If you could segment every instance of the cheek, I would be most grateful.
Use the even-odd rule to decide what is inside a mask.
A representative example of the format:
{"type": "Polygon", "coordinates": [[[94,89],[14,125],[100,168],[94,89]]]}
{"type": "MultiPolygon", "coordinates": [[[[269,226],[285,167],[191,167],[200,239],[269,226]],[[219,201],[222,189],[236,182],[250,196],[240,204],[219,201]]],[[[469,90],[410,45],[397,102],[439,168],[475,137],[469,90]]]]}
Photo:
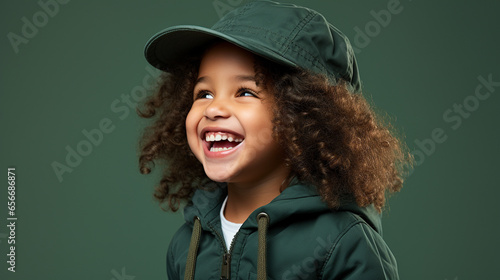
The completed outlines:
{"type": "Polygon", "coordinates": [[[188,114],[186,118],[185,127],[186,125],[186,134],[190,148],[195,155],[196,155],[196,148],[198,140],[197,126],[198,126],[199,119],[195,110],[191,109],[188,114]]]}
{"type": "Polygon", "coordinates": [[[272,135],[273,128],[272,119],[272,115],[266,110],[262,110],[252,116],[252,134],[254,138],[253,143],[261,149],[271,145],[272,146],[275,144],[272,135]]]}

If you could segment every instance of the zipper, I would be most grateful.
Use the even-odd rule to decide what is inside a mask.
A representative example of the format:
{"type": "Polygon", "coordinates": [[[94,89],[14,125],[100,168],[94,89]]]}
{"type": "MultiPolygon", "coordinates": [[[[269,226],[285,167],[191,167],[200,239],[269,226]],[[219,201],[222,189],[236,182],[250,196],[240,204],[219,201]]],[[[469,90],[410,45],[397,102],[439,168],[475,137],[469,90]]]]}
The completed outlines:
{"type": "Polygon", "coordinates": [[[231,256],[229,253],[225,253],[223,256],[221,271],[221,275],[220,280],[226,280],[230,279],[230,268],[231,256]]]}
{"type": "Polygon", "coordinates": [[[222,257],[221,274],[220,280],[229,280],[230,278],[231,270],[230,272],[231,262],[231,252],[232,252],[235,241],[239,233],[239,231],[235,234],[230,244],[229,253],[226,246],[224,237],[209,223],[208,224],[208,225],[216,235],[221,243],[224,250],[224,253],[222,257]]]}

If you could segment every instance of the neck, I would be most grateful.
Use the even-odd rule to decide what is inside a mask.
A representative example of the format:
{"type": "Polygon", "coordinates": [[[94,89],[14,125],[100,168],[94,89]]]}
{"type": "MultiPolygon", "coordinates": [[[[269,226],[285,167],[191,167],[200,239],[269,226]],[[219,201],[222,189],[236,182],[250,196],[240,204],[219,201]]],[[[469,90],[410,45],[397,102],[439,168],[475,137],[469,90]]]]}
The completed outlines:
{"type": "Polygon", "coordinates": [[[227,220],[234,223],[243,223],[248,218],[250,214],[258,208],[267,204],[280,194],[283,186],[287,186],[285,180],[288,176],[290,171],[288,168],[284,168],[279,172],[275,173],[271,176],[263,178],[259,181],[247,182],[236,182],[228,183],[228,198],[224,212],[224,215],[227,220]]]}

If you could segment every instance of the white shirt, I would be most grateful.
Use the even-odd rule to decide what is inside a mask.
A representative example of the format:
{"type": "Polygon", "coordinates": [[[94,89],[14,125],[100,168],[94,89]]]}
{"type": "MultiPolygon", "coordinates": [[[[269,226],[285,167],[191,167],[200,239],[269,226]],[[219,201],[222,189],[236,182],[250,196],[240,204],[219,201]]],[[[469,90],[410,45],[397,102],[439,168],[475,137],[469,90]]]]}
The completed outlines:
{"type": "Polygon", "coordinates": [[[222,205],[220,212],[220,217],[222,230],[225,241],[227,248],[228,252],[230,248],[230,245],[233,239],[235,234],[237,233],[240,228],[242,224],[234,223],[227,220],[224,215],[224,211],[228,197],[227,199],[227,195],[222,205]]]}

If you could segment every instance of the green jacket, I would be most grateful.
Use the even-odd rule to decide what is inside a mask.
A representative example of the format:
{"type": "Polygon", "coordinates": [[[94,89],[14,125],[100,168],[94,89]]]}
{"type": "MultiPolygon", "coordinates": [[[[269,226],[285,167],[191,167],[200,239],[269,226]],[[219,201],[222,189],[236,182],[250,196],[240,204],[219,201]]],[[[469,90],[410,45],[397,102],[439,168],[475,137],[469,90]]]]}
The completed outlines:
{"type": "Polygon", "coordinates": [[[211,192],[198,190],[195,194],[191,204],[185,207],[184,214],[186,222],[175,234],[170,244],[167,255],[167,272],[170,280],[184,279],[187,258],[193,231],[193,222],[197,216],[201,226],[198,249],[194,254],[194,279],[224,279],[220,276],[228,273],[231,279],[257,279],[258,256],[266,256],[263,261],[267,271],[267,279],[339,279],[352,280],[399,279],[396,260],[381,236],[381,217],[373,207],[360,208],[353,203],[346,203],[338,210],[330,210],[322,200],[313,187],[296,184],[288,187],[270,203],[255,210],[243,224],[232,242],[230,252],[227,252],[221,228],[220,217],[220,209],[227,192],[224,186],[211,192]],[[268,219],[266,228],[259,227],[257,217],[260,212],[266,212],[268,219]],[[258,230],[265,234],[263,242],[259,240],[258,230]],[[259,248],[259,241],[266,245],[262,253],[259,248]]]}

